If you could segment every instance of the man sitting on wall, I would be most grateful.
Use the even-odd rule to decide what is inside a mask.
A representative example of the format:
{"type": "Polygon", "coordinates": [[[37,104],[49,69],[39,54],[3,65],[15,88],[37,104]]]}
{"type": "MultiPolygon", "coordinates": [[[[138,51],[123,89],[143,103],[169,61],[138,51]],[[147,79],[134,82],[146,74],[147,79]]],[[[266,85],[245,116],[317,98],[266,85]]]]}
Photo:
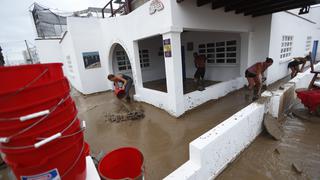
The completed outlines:
{"type": "Polygon", "coordinates": [[[115,75],[111,74],[109,74],[107,78],[111,81],[114,82],[114,85],[116,89],[124,90],[126,99],[129,103],[131,99],[129,93],[132,86],[133,82],[132,78],[126,75],[122,74],[115,75]]]}
{"type": "Polygon", "coordinates": [[[204,89],[203,85],[204,86],[203,82],[205,74],[206,66],[206,57],[203,55],[198,55],[198,53],[194,52],[193,57],[194,55],[194,62],[195,66],[197,69],[194,75],[194,79],[196,83],[197,81],[198,89],[200,90],[204,90],[204,89]]]}
{"type": "Polygon", "coordinates": [[[288,68],[291,70],[291,78],[293,78],[299,73],[297,72],[302,72],[304,67],[306,63],[306,62],[311,60],[311,52],[309,52],[309,54],[304,57],[299,57],[293,58],[294,60],[288,64],[288,68]],[[299,64],[300,65],[302,64],[301,68],[299,68],[299,64]]]}
{"type": "Polygon", "coordinates": [[[253,65],[247,69],[245,73],[245,77],[247,78],[249,85],[248,87],[250,91],[251,90],[253,89],[253,101],[257,100],[260,96],[261,92],[262,84],[266,79],[264,75],[265,70],[273,64],[273,59],[267,57],[265,61],[263,62],[259,62],[253,65]]]}

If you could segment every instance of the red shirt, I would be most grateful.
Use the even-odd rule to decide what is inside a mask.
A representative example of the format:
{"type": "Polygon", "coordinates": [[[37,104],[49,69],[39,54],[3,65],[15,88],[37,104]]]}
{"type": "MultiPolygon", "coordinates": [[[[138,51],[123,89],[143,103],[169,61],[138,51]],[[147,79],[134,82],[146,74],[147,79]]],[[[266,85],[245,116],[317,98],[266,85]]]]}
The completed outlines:
{"type": "Polygon", "coordinates": [[[195,66],[198,68],[204,68],[206,63],[206,57],[203,55],[199,55],[196,57],[195,58],[194,62],[195,60],[195,66]]]}

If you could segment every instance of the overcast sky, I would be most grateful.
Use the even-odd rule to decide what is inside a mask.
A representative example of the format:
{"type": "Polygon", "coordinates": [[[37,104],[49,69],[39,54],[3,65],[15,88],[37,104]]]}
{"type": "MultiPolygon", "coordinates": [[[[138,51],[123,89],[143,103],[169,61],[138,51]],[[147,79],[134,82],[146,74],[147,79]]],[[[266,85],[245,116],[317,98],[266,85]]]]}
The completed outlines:
{"type": "Polygon", "coordinates": [[[64,11],[71,12],[77,10],[82,10],[88,7],[103,7],[107,2],[107,0],[0,0],[0,46],[2,47],[5,57],[12,58],[16,57],[16,55],[21,53],[21,51],[25,46],[23,41],[26,40],[31,43],[30,45],[34,44],[35,34],[33,27],[32,20],[29,13],[29,7],[35,2],[46,7],[54,9],[58,9],[64,11]]]}

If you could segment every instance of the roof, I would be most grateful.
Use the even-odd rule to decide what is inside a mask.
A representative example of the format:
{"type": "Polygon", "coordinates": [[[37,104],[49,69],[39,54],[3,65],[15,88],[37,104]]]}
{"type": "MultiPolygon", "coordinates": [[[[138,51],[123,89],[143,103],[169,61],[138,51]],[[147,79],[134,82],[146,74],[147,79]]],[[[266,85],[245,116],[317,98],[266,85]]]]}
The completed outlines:
{"type": "MultiPolygon", "coordinates": [[[[226,12],[233,11],[237,14],[243,13],[246,16],[250,15],[254,17],[265,15],[287,10],[306,7],[316,4],[320,4],[320,0],[197,0],[195,4],[199,7],[207,4],[211,4],[212,9],[224,8],[226,12]]],[[[180,3],[185,0],[175,0],[179,3],[180,3]]]]}

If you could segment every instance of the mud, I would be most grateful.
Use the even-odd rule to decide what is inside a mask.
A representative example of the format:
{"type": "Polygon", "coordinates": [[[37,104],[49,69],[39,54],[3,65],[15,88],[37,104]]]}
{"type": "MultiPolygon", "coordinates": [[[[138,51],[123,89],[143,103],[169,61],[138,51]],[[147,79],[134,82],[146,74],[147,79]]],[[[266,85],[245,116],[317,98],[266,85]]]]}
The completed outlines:
{"type": "Polygon", "coordinates": [[[292,114],[296,117],[307,121],[316,122],[320,123],[320,116],[318,116],[314,114],[309,113],[307,109],[303,107],[295,106],[292,110],[292,114]]]}
{"type": "Polygon", "coordinates": [[[102,151],[106,153],[118,148],[125,146],[131,146],[139,148],[145,157],[145,179],[155,180],[162,179],[188,160],[189,148],[189,143],[207,131],[211,129],[246,106],[251,103],[251,100],[245,100],[243,90],[239,90],[217,100],[208,102],[188,112],[178,119],[174,118],[164,111],[147,104],[134,102],[130,103],[126,103],[116,98],[112,92],[99,93],[87,96],[84,96],[73,90],[72,95],[76,103],[79,112],[78,117],[86,122],[85,140],[89,143],[92,154],[98,155],[102,151]],[[140,117],[140,113],[137,117],[142,118],[139,120],[128,120],[128,112],[139,112],[143,111],[144,118],[140,117]],[[114,116],[118,115],[127,116],[126,120],[118,123],[111,122],[109,114],[114,116]]]}
{"type": "Polygon", "coordinates": [[[100,151],[109,152],[117,148],[125,146],[131,146],[136,147],[141,150],[145,158],[146,175],[146,179],[157,180],[165,177],[189,159],[189,143],[204,133],[252,102],[244,100],[243,91],[237,91],[225,97],[218,100],[209,102],[195,109],[188,112],[179,119],[174,118],[164,111],[147,104],[134,102],[130,103],[126,103],[115,98],[112,92],[101,93],[85,97],[78,94],[74,94],[74,98],[78,107],[80,119],[85,120],[87,125],[85,137],[90,146],[93,153],[98,155],[100,151]],[[116,123],[110,121],[110,114],[125,114],[135,110],[143,110],[145,117],[139,120],[127,120],[116,123]]]}
{"type": "Polygon", "coordinates": [[[279,119],[278,121],[275,117],[274,119],[270,114],[265,114],[263,124],[264,122],[264,126],[266,130],[266,132],[267,132],[276,140],[281,140],[281,139],[283,135],[282,125],[280,124],[279,119]]]}
{"type": "Polygon", "coordinates": [[[280,141],[275,141],[265,132],[260,135],[232,164],[223,171],[217,179],[221,180],[236,179],[242,180],[253,179],[257,179],[261,180],[268,179],[320,179],[320,130],[320,123],[313,122],[294,117],[287,116],[284,122],[283,127],[284,134],[280,141]]]}

